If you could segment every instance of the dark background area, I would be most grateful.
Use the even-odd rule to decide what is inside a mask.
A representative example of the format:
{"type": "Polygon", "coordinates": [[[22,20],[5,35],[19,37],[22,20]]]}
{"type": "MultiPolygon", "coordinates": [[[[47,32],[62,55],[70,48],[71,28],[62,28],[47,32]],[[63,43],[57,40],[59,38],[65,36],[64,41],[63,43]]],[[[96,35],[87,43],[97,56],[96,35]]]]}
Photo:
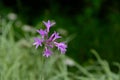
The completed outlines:
{"type": "Polygon", "coordinates": [[[90,49],[95,49],[103,59],[107,59],[109,62],[113,62],[115,61],[120,62],[120,9],[119,4],[120,6],[120,0],[1,0],[0,3],[0,13],[4,16],[5,12],[6,14],[9,12],[13,12],[19,15],[19,17],[23,22],[34,26],[38,24],[39,24],[40,21],[44,20],[51,19],[55,20],[57,24],[57,28],[62,28],[67,30],[69,35],[75,34],[76,35],[74,39],[68,44],[68,50],[66,55],[67,55],[73,58],[77,61],[81,63],[85,63],[88,62],[88,63],[93,59],[94,59],[93,55],[90,53],[90,49]]]}

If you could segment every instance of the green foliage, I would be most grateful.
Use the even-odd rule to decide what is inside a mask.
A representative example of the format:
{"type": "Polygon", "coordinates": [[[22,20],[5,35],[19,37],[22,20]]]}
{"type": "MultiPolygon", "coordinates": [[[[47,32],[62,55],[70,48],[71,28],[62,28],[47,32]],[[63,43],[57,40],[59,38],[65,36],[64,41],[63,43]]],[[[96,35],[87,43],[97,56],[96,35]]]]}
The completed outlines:
{"type": "MultiPolygon", "coordinates": [[[[93,65],[86,66],[82,66],[75,61],[69,57],[65,55],[60,55],[55,49],[54,54],[54,55],[49,58],[44,58],[42,55],[42,51],[41,49],[35,50],[33,46],[32,47],[33,37],[29,36],[35,34],[31,32],[25,32],[21,29],[21,32],[24,32],[24,35],[26,34],[28,35],[24,37],[26,38],[22,38],[22,37],[16,40],[16,38],[15,38],[17,34],[16,29],[13,28],[18,27],[14,25],[15,23],[15,21],[7,20],[3,18],[0,21],[1,21],[0,25],[1,31],[2,32],[0,36],[0,80],[119,80],[120,78],[120,72],[115,73],[110,70],[110,67],[107,61],[101,59],[96,51],[92,49],[91,51],[95,56],[97,59],[93,65]],[[70,70],[75,69],[72,71],[70,70]]],[[[118,63],[116,63],[119,68],[120,68],[120,64],[118,63]]],[[[22,28],[21,26],[19,27],[22,28]]],[[[32,30],[34,30],[33,28],[32,30]]]]}

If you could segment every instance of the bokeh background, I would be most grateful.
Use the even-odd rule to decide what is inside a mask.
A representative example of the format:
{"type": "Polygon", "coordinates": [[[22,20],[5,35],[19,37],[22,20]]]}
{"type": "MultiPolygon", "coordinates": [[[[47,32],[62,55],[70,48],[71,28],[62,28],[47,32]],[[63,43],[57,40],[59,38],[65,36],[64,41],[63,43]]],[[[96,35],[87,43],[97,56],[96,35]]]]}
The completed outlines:
{"type": "MultiPolygon", "coordinates": [[[[64,37],[62,38],[70,37],[71,39],[68,44],[68,47],[66,55],[72,58],[80,64],[85,65],[93,64],[95,59],[95,58],[90,52],[91,49],[95,49],[103,59],[107,60],[110,64],[111,66],[112,62],[120,62],[120,5],[120,0],[0,0],[0,17],[2,17],[6,18],[6,17],[9,13],[13,13],[17,15],[17,19],[21,21],[25,24],[29,25],[33,28],[39,29],[43,20],[47,21],[48,19],[53,20],[56,22],[56,26],[53,30],[57,30],[62,33],[60,34],[64,37]]],[[[20,30],[19,28],[15,28],[16,30],[15,34],[19,35],[15,36],[15,40],[17,41],[21,38],[25,37],[24,31],[20,30]]],[[[113,65],[112,68],[114,71],[116,70],[113,65]]],[[[32,37],[32,33],[27,33],[30,34],[32,37]]]]}

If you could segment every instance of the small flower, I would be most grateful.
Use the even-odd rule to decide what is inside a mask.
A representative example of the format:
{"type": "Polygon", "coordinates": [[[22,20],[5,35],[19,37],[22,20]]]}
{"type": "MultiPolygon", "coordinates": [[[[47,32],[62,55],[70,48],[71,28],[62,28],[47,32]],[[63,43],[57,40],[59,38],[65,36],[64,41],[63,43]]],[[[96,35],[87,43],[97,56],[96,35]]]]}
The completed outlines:
{"type": "Polygon", "coordinates": [[[62,51],[60,52],[64,54],[66,51],[67,45],[65,43],[61,42],[60,43],[54,42],[55,46],[58,47],[58,50],[62,51]]]}
{"type": "Polygon", "coordinates": [[[65,64],[71,67],[75,66],[75,62],[71,59],[70,58],[66,58],[64,61],[65,64]]]}
{"type": "Polygon", "coordinates": [[[51,57],[52,51],[50,51],[46,46],[45,49],[43,56],[49,57],[50,55],[51,57]]]}
{"type": "Polygon", "coordinates": [[[46,29],[44,30],[41,29],[36,31],[41,35],[42,39],[36,38],[35,37],[33,45],[36,45],[36,48],[38,48],[38,46],[42,46],[43,43],[44,47],[44,51],[43,56],[48,57],[52,55],[52,51],[49,49],[56,47],[58,48],[58,50],[62,51],[60,52],[64,54],[66,51],[67,45],[65,43],[61,42],[59,43],[55,41],[60,38],[62,37],[58,35],[60,34],[54,31],[54,32],[49,38],[48,35],[50,27],[54,25],[56,23],[54,22],[50,22],[50,20],[47,21],[49,22],[44,22],[43,20],[43,22],[46,27],[46,29]]]}
{"type": "Polygon", "coordinates": [[[38,48],[38,46],[42,46],[42,42],[44,41],[40,40],[42,39],[36,38],[35,37],[33,45],[36,45],[36,48],[38,48]]]}
{"type": "Polygon", "coordinates": [[[56,22],[50,22],[50,20],[48,20],[48,22],[43,21],[43,22],[47,29],[47,32],[49,32],[50,27],[56,24],[54,23],[56,22]]]}
{"type": "Polygon", "coordinates": [[[9,20],[16,20],[17,19],[17,15],[14,13],[9,13],[7,16],[9,20]]]}
{"type": "Polygon", "coordinates": [[[39,29],[41,30],[37,30],[37,31],[42,37],[43,39],[46,34],[47,36],[47,32],[45,30],[39,29]]]}
{"type": "Polygon", "coordinates": [[[52,41],[53,41],[59,38],[60,38],[62,37],[58,35],[60,34],[55,32],[50,36],[51,37],[47,40],[52,41]]]}

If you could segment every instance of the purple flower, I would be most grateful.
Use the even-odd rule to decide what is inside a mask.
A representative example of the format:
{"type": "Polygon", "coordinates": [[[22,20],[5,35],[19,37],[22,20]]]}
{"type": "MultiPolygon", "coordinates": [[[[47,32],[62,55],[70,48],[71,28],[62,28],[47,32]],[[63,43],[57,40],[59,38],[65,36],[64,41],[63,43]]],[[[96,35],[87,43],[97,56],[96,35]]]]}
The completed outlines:
{"type": "Polygon", "coordinates": [[[50,55],[51,57],[52,51],[50,51],[46,46],[45,49],[43,56],[49,57],[50,55]]]}
{"type": "Polygon", "coordinates": [[[32,44],[37,46],[35,47],[38,48],[38,46],[42,46],[42,42],[44,42],[42,40],[38,38],[34,38],[34,43],[32,44]]]}
{"type": "Polygon", "coordinates": [[[41,30],[37,30],[37,31],[42,37],[43,39],[46,34],[47,36],[47,32],[45,30],[39,29],[41,30]]]}
{"type": "Polygon", "coordinates": [[[56,24],[54,23],[56,22],[50,22],[50,20],[48,20],[48,22],[43,21],[43,22],[47,29],[47,32],[49,32],[50,27],[56,24]]]}
{"type": "Polygon", "coordinates": [[[50,27],[54,25],[56,23],[54,22],[50,22],[50,20],[47,21],[49,22],[44,22],[43,20],[43,22],[46,27],[46,29],[45,30],[41,29],[36,31],[40,34],[40,35],[42,38],[43,39],[35,38],[34,41],[33,45],[37,45],[36,46],[37,49],[40,45],[41,47],[43,43],[44,47],[44,51],[43,56],[47,57],[51,56],[53,52],[49,49],[51,49],[55,47],[59,48],[57,49],[61,51],[60,52],[64,54],[66,51],[67,45],[65,43],[61,42],[59,42],[59,43],[55,41],[60,38],[62,37],[58,35],[60,34],[54,31],[54,32],[49,38],[48,35],[50,27]]]}
{"type": "Polygon", "coordinates": [[[60,43],[54,42],[55,46],[58,47],[58,50],[62,51],[60,52],[64,54],[66,51],[67,45],[65,43],[61,42],[60,43]]]}
{"type": "Polygon", "coordinates": [[[60,38],[62,37],[58,35],[60,34],[55,32],[50,36],[51,37],[47,40],[52,41],[53,41],[59,38],[60,38]]]}

